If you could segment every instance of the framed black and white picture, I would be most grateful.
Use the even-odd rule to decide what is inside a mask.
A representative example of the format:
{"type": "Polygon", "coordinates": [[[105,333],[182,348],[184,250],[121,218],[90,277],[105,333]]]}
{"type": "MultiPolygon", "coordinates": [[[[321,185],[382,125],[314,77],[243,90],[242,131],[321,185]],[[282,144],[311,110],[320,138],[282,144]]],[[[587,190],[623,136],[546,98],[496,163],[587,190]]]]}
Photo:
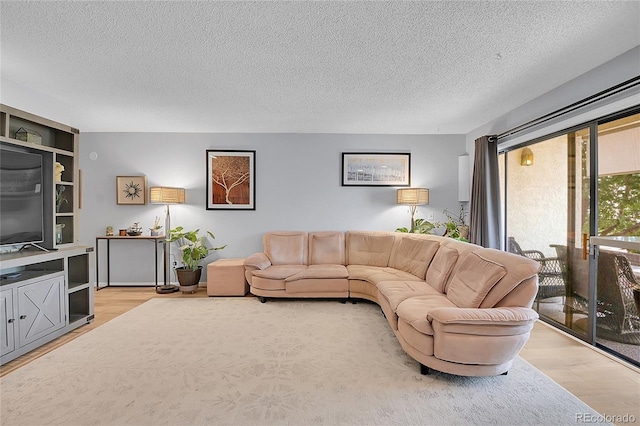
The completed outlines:
{"type": "Polygon", "coordinates": [[[342,153],[342,186],[410,186],[410,153],[342,153]]]}

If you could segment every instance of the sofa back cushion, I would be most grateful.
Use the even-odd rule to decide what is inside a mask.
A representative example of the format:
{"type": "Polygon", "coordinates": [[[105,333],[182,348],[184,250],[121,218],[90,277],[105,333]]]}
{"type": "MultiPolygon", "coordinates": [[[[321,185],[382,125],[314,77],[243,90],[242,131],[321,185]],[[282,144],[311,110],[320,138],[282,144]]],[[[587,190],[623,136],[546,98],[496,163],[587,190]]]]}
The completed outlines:
{"type": "Polygon", "coordinates": [[[496,285],[492,287],[482,302],[479,308],[488,308],[502,306],[516,306],[531,307],[537,293],[538,281],[537,273],[540,271],[540,263],[532,259],[495,249],[482,248],[476,251],[480,256],[504,266],[507,273],[496,285]]]}
{"type": "Polygon", "coordinates": [[[346,235],[346,252],[348,265],[363,265],[383,267],[387,267],[392,249],[395,241],[395,235],[392,233],[380,232],[350,231],[346,235]]]}
{"type": "Polygon", "coordinates": [[[311,232],[308,234],[309,250],[309,265],[329,264],[340,265],[345,265],[346,260],[345,249],[345,237],[343,232],[329,231],[322,231],[320,232],[311,232]]]}
{"type": "Polygon", "coordinates": [[[426,272],[426,282],[439,292],[444,294],[445,290],[445,285],[450,274],[458,258],[458,251],[441,244],[426,272]]]}
{"type": "Polygon", "coordinates": [[[467,256],[483,247],[477,245],[466,242],[464,242],[450,238],[445,238],[445,241],[441,242],[441,245],[443,245],[450,249],[453,249],[457,251],[458,257],[445,285],[443,293],[448,292],[448,287],[460,267],[467,256]]]}
{"type": "Polygon", "coordinates": [[[488,293],[499,280],[507,274],[505,267],[500,264],[485,258],[474,252],[469,255],[464,259],[453,277],[447,289],[447,298],[459,307],[466,308],[478,308],[488,293]]]}
{"type": "Polygon", "coordinates": [[[307,232],[289,231],[273,231],[265,234],[263,238],[264,251],[273,265],[307,265],[308,241],[307,232]]]}
{"type": "Polygon", "coordinates": [[[401,235],[391,254],[389,262],[389,266],[412,274],[422,279],[425,279],[427,268],[431,262],[439,247],[439,243],[425,238],[414,237],[407,235],[401,235]]]}

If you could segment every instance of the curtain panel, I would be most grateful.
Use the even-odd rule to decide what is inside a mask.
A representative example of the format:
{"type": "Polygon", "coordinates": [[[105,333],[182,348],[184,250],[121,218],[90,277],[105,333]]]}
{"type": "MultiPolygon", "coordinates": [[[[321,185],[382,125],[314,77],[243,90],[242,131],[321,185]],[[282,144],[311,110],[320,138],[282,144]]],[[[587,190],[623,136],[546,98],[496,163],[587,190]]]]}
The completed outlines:
{"type": "Polygon", "coordinates": [[[487,248],[502,249],[502,233],[500,217],[501,208],[500,203],[500,190],[498,164],[497,140],[496,136],[483,136],[475,141],[475,151],[471,198],[470,217],[470,228],[469,241],[487,248]]]}

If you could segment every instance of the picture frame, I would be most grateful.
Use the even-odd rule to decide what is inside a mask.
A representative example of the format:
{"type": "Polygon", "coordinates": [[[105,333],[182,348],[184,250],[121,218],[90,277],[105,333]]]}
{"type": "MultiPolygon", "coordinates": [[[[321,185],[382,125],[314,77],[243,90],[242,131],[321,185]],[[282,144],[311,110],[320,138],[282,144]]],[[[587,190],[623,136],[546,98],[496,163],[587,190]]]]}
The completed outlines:
{"type": "Polygon", "coordinates": [[[342,154],[342,186],[410,186],[410,177],[411,157],[411,153],[379,153],[357,152],[346,152],[342,154]]]}
{"type": "Polygon", "coordinates": [[[116,203],[119,205],[146,205],[147,201],[147,178],[144,176],[116,176],[116,203]]]}
{"type": "Polygon", "coordinates": [[[255,168],[256,150],[206,150],[206,210],[256,210],[255,196],[256,178],[255,168]]]}

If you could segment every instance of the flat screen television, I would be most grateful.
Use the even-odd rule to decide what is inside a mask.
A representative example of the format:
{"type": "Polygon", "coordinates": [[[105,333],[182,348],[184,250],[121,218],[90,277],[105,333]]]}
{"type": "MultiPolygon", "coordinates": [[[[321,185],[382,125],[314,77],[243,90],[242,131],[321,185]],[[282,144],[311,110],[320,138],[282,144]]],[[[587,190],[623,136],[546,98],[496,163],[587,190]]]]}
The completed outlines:
{"type": "Polygon", "coordinates": [[[24,245],[34,243],[40,243],[44,241],[43,157],[43,155],[1,145],[0,150],[0,246],[15,245],[24,245]]]}

